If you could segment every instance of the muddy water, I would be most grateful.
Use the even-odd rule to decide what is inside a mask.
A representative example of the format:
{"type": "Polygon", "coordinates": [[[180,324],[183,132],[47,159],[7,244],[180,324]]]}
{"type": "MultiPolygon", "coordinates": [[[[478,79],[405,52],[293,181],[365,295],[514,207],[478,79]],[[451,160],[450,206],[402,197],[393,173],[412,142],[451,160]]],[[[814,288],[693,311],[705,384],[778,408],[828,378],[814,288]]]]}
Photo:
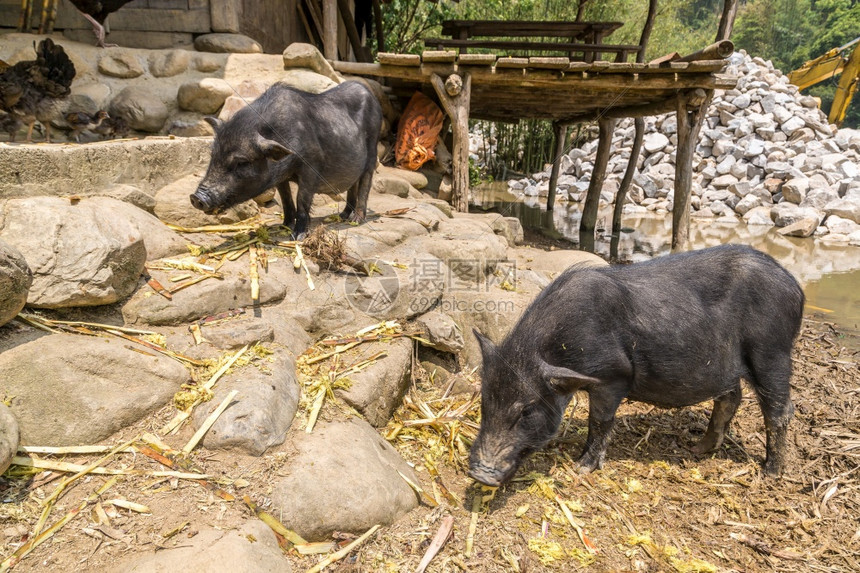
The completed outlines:
{"type": "MultiPolygon", "coordinates": [[[[820,240],[783,237],[772,227],[748,226],[744,223],[720,224],[710,220],[693,219],[690,224],[690,247],[696,249],[728,243],[746,244],[769,254],[786,267],[801,282],[807,297],[807,312],[837,323],[847,333],[855,335],[849,344],[860,351],[860,247],[830,245],[820,240]]],[[[577,244],[581,211],[578,203],[559,203],[551,214],[544,210],[545,198],[527,198],[523,200],[508,192],[505,184],[497,183],[475,189],[473,210],[494,212],[519,218],[524,227],[535,229],[551,237],[565,238],[577,244]]],[[[670,253],[671,215],[626,215],[622,221],[622,234],[619,246],[619,256],[624,261],[635,262],[670,253]]],[[[611,208],[599,212],[596,253],[608,259],[611,227],[611,208]]]]}

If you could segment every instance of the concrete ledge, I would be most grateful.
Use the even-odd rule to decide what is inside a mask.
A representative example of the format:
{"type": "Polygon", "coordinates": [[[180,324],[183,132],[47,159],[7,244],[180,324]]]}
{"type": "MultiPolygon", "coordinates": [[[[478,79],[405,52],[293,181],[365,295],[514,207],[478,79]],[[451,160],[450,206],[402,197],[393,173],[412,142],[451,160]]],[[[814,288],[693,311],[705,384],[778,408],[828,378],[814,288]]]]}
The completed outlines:
{"type": "Polygon", "coordinates": [[[0,143],[0,197],[90,195],[98,192],[108,185],[119,183],[131,184],[149,194],[184,175],[197,171],[202,174],[208,164],[212,138],[202,137],[189,138],[149,137],[137,140],[120,140],[82,144],[12,144],[0,143]]]}

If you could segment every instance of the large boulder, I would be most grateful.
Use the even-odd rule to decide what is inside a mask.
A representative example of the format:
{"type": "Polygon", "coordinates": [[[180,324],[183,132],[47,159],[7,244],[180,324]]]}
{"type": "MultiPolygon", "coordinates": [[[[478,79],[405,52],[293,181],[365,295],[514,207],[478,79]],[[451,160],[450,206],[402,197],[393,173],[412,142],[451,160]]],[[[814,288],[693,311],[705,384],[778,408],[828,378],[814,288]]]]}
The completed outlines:
{"type": "Polygon", "coordinates": [[[22,310],[26,303],[29,289],[32,283],[32,274],[22,254],[15,248],[0,239],[0,326],[10,321],[22,310]]]}
{"type": "Polygon", "coordinates": [[[184,535],[175,537],[164,546],[122,560],[109,570],[118,573],[158,573],[172,571],[182,571],[186,573],[205,573],[218,572],[291,573],[292,567],[280,548],[274,532],[261,520],[252,519],[233,530],[225,531],[221,528],[206,529],[189,538],[184,535]]]}
{"type": "Polygon", "coordinates": [[[197,51],[215,53],[262,53],[263,50],[260,44],[251,38],[242,34],[220,33],[203,34],[197,37],[194,42],[194,46],[197,51]]]}
{"type": "Polygon", "coordinates": [[[376,427],[381,427],[387,424],[392,414],[400,404],[409,384],[410,379],[413,344],[409,338],[399,338],[386,343],[381,342],[364,345],[355,361],[365,360],[380,352],[384,352],[385,356],[379,358],[366,368],[349,375],[349,388],[337,391],[337,395],[361,413],[370,424],[376,427]]]}
{"type": "Polygon", "coordinates": [[[343,80],[330,64],[314,45],[296,42],[289,45],[283,52],[284,67],[287,71],[292,68],[306,68],[326,77],[335,83],[341,83],[343,80]]]}
{"type": "Polygon", "coordinates": [[[207,77],[199,80],[188,82],[180,86],[177,97],[179,108],[204,114],[213,114],[221,108],[227,98],[233,94],[233,90],[230,84],[224,79],[207,77]]]}
{"type": "Polygon", "coordinates": [[[268,448],[283,443],[297,410],[300,390],[296,377],[294,360],[283,352],[277,352],[273,361],[265,363],[259,367],[248,366],[236,372],[218,385],[212,400],[195,409],[193,419],[195,427],[199,427],[232,390],[239,392],[234,401],[221,415],[207,432],[203,441],[204,446],[211,449],[232,449],[253,455],[262,455],[268,448]]]}
{"type": "Polygon", "coordinates": [[[419,504],[416,494],[397,472],[401,473],[413,481],[418,480],[411,467],[400,457],[399,453],[366,422],[358,419],[318,423],[311,434],[297,432],[289,442],[295,450],[284,470],[287,475],[274,483],[271,494],[275,514],[287,528],[294,530],[310,542],[328,539],[336,531],[362,533],[374,525],[389,525],[419,504]]]}
{"type": "Polygon", "coordinates": [[[91,337],[67,334],[52,334],[16,346],[0,354],[0,378],[8,395],[13,396],[11,408],[20,425],[21,441],[27,445],[62,446],[97,443],[122,428],[132,424],[169,401],[182,384],[189,380],[189,372],[178,362],[165,356],[138,353],[127,347],[128,342],[115,338],[91,337]]]}
{"type": "Polygon", "coordinates": [[[163,222],[185,227],[194,227],[219,224],[231,224],[254,216],[259,213],[259,207],[251,200],[241,203],[223,211],[217,215],[208,215],[192,206],[189,197],[195,191],[202,177],[192,174],[181,178],[159,189],[155,195],[155,215],[163,222]]]}
{"type": "Polygon", "coordinates": [[[74,204],[65,199],[53,197],[13,198],[0,205],[0,237],[23,253],[34,276],[28,299],[28,305],[43,308],[55,308],[100,305],[114,303],[130,295],[136,287],[147,256],[144,239],[139,227],[126,218],[116,216],[113,208],[125,209],[127,204],[108,198],[84,199],[74,204]]]}
{"type": "Polygon", "coordinates": [[[154,93],[140,86],[128,86],[113,98],[110,105],[109,112],[112,117],[122,117],[131,129],[153,133],[159,132],[163,127],[169,114],[169,110],[163,101],[154,93]]]}
{"type": "Polygon", "coordinates": [[[13,457],[16,453],[19,443],[19,428],[18,423],[11,411],[5,404],[0,403],[0,474],[6,471],[10,464],[13,457]]]}

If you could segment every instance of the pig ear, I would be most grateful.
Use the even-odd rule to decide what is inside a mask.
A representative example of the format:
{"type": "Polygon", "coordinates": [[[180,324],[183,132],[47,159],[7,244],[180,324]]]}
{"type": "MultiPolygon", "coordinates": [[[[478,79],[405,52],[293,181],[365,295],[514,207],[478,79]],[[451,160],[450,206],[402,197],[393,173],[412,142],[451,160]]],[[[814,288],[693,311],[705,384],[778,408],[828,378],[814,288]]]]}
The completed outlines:
{"type": "Polygon", "coordinates": [[[571,393],[586,385],[598,383],[600,380],[596,378],[582,374],[573,370],[563,367],[552,365],[543,360],[540,360],[540,368],[542,376],[556,391],[564,393],[571,393]]]}
{"type": "Polygon", "coordinates": [[[262,154],[269,159],[277,161],[282,159],[293,152],[276,141],[259,137],[257,144],[262,154]]]}
{"type": "Polygon", "coordinates": [[[494,352],[496,347],[492,341],[488,338],[483,335],[475,328],[473,328],[473,333],[479,344],[481,349],[482,354],[484,357],[489,356],[494,352]]]}
{"type": "Polygon", "coordinates": [[[223,125],[223,121],[218,118],[214,117],[204,117],[204,120],[212,126],[213,130],[217,133],[223,125]]]}

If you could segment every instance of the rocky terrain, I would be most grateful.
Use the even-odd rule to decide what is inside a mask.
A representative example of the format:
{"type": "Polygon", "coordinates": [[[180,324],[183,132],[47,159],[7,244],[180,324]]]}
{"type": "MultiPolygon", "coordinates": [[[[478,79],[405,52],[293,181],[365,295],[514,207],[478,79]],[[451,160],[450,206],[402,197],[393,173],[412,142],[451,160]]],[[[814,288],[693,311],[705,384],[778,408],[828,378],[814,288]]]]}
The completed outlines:
{"type": "MultiPolygon", "coordinates": [[[[520,220],[495,214],[458,214],[428,191],[425,175],[378,166],[365,225],[337,222],[343,196],[316,196],[310,237],[298,246],[278,224],[282,216],[270,193],[211,217],[191,208],[188,201],[209,160],[210,137],[162,137],[70,145],[0,145],[0,470],[1,569],[124,571],[188,570],[287,571],[310,567],[369,530],[376,534],[342,563],[343,570],[414,570],[438,529],[448,522],[454,536],[430,570],[535,570],[593,564],[606,570],[705,570],[717,558],[721,569],[765,570],[777,559],[841,565],[837,548],[855,544],[856,478],[848,466],[855,457],[857,359],[828,325],[807,324],[798,352],[798,462],[784,483],[759,478],[763,425],[755,407],[743,407],[731,443],[712,457],[693,457],[682,445],[706,427],[705,407],[660,414],[640,405],[625,405],[609,469],[581,479],[568,466],[581,445],[585,408],[576,399],[557,443],[528,463],[524,476],[482,507],[463,466],[478,422],[479,352],[473,328],[499,341],[542,287],[570,264],[606,264],[593,254],[524,246],[520,220]],[[686,502],[707,517],[684,520],[686,502]],[[571,522],[598,548],[587,552],[571,522]],[[729,531],[749,536],[726,547],[729,531]]],[[[342,81],[320,58],[295,48],[266,78],[231,76],[243,97],[223,95],[219,113],[228,114],[283,74],[323,87],[342,81]]]]}
{"type": "MultiPolygon", "coordinates": [[[[749,225],[778,226],[783,234],[802,237],[815,236],[829,242],[860,246],[860,131],[831,127],[814,97],[802,95],[772,63],[739,52],[731,56],[726,72],[740,76],[735,90],[717,91],[709,109],[695,153],[692,193],[692,216],[724,223],[743,221],[749,225]]],[[[646,118],[646,132],[637,171],[628,194],[627,214],[673,211],[674,159],[677,126],[674,114],[646,118]]],[[[597,147],[596,139],[562,156],[558,187],[560,200],[582,201],[586,195],[597,147]]],[[[633,120],[623,120],[617,125],[601,199],[605,205],[613,202],[627,165],[634,134],[633,120]]],[[[510,189],[525,196],[545,196],[548,190],[549,168],[531,178],[509,181],[510,189]]]]}

